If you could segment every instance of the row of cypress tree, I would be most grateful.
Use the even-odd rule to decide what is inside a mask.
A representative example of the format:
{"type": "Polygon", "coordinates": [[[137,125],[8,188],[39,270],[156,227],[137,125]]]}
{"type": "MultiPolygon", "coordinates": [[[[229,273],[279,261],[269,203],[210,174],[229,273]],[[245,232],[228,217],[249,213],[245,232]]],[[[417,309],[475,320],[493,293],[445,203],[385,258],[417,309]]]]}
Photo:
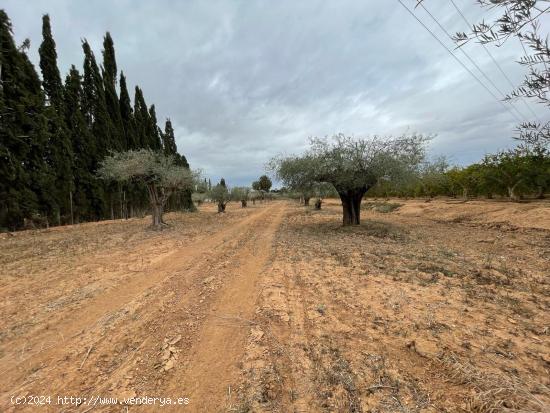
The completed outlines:
{"type": "MultiPolygon", "coordinates": [[[[147,106],[141,89],[136,85],[132,104],[123,72],[118,73],[113,41],[108,31],[104,37],[101,66],[97,61],[87,40],[82,41],[84,60],[82,74],[73,64],[63,82],[57,63],[56,45],[52,35],[49,15],[44,15],[42,22],[42,42],[39,49],[41,79],[25,52],[30,48],[27,40],[19,48],[14,41],[11,22],[5,11],[0,10],[0,228],[15,230],[38,220],[51,225],[131,216],[144,211],[147,206],[144,189],[138,184],[121,185],[100,180],[94,175],[99,163],[109,152],[143,148],[148,148],[174,155],[178,164],[189,167],[185,157],[178,154],[172,124],[168,118],[163,131],[158,127],[154,105],[147,106]]],[[[175,208],[193,208],[190,193],[185,193],[172,200],[170,205],[175,208]]]]}

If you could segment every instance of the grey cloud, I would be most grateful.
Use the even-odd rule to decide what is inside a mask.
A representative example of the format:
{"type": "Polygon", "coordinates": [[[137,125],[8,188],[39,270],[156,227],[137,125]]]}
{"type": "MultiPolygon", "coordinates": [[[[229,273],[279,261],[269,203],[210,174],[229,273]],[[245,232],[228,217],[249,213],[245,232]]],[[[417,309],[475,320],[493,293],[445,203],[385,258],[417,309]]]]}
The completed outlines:
{"type": "MultiPolygon", "coordinates": [[[[123,69],[130,83],[141,85],[149,104],[155,103],[159,120],[170,117],[176,129],[178,147],[187,157],[193,167],[204,169],[214,179],[224,176],[230,184],[248,184],[263,172],[263,164],[274,154],[298,152],[305,149],[308,136],[343,132],[356,135],[402,133],[406,130],[438,134],[430,146],[433,154],[447,154],[457,163],[473,162],[487,152],[511,145],[515,120],[452,59],[397,3],[385,0],[328,2],[324,1],[159,1],[101,0],[92,2],[61,0],[22,2],[18,0],[7,0],[4,6],[12,19],[18,41],[30,36],[33,46],[30,57],[37,63],[37,48],[40,42],[40,15],[45,12],[50,13],[62,71],[66,72],[70,64],[82,65],[80,38],[88,38],[99,59],[103,33],[109,29],[114,38],[119,68],[123,69]]],[[[519,55],[518,44],[510,44],[492,51],[515,83],[521,80],[522,70],[514,61],[519,55]]],[[[449,4],[432,1],[425,3],[451,33],[466,29],[449,4]]],[[[495,80],[504,92],[511,88],[498,75],[490,60],[477,45],[468,45],[468,51],[495,80]]],[[[483,18],[482,10],[473,2],[464,5],[464,12],[473,22],[483,18]]],[[[420,9],[417,14],[444,40],[443,36],[420,9]]],[[[534,107],[542,115],[545,108],[534,107]]]]}

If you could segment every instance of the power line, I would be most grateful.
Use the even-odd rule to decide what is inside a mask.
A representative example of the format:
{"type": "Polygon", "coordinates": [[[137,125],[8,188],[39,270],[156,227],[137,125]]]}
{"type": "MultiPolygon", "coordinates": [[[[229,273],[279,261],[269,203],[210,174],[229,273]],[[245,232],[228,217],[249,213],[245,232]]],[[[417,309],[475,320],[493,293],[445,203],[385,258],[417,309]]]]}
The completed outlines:
{"type": "MultiPolygon", "coordinates": [[[[504,71],[501,66],[494,57],[493,55],[484,43],[480,43],[487,54],[492,60],[495,65],[503,76],[507,81],[512,88],[516,87],[504,71]]],[[[468,27],[472,27],[468,20],[453,0],[450,1],[454,7],[468,27]]],[[[521,100],[534,117],[540,122],[537,115],[531,107],[522,96],[521,100]]],[[[519,39],[520,43],[525,54],[527,57],[527,51],[526,51],[522,41],[519,39]]]]}
{"type": "Polygon", "coordinates": [[[522,122],[515,113],[510,110],[510,108],[503,104],[503,102],[497,97],[494,94],[469,68],[459,59],[456,56],[426,25],[401,1],[403,0],[397,0],[409,13],[418,23],[422,25],[441,46],[462,66],[482,87],[499,103],[503,106],[503,108],[511,114],[518,122],[522,122]]]}
{"type": "MultiPolygon", "coordinates": [[[[502,97],[505,100],[506,94],[502,92],[490,78],[470,56],[463,48],[458,48],[463,54],[470,62],[481,74],[493,87],[502,97]]],[[[423,3],[419,3],[424,10],[432,19],[447,36],[450,40],[454,42],[453,38],[449,33],[439,22],[432,14],[424,5],[423,3]]],[[[526,118],[511,102],[510,105],[515,111],[519,116],[521,118],[526,118]]]]}

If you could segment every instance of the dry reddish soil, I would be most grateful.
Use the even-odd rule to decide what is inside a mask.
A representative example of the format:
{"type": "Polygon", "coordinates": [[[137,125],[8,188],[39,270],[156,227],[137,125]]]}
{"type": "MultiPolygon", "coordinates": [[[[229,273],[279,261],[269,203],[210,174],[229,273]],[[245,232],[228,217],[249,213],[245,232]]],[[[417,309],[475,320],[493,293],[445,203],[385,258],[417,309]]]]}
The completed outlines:
{"type": "Polygon", "coordinates": [[[342,228],[339,202],[331,199],[318,212],[286,200],[243,208],[231,203],[226,214],[217,214],[212,205],[203,206],[198,214],[171,213],[165,218],[172,226],[163,232],[148,231],[146,219],[104,222],[0,235],[0,411],[87,412],[165,411],[220,412],[549,412],[550,406],[550,202],[513,203],[493,201],[365,201],[362,226],[342,228]],[[130,406],[123,401],[131,397],[188,398],[188,405],[160,405],[161,399],[130,406]],[[58,404],[58,396],[81,397],[81,404],[58,404]],[[29,396],[52,396],[49,403],[29,396]],[[26,403],[15,405],[11,396],[18,397],[26,403]],[[27,404],[30,400],[42,402],[42,406],[27,404]]]}

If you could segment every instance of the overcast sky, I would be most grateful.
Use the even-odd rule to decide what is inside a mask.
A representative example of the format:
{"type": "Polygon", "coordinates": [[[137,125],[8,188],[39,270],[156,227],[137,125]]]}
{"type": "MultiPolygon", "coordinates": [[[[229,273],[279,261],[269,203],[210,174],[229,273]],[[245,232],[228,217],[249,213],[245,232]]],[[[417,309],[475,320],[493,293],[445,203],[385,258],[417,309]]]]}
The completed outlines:
{"type": "MultiPolygon", "coordinates": [[[[175,126],[178,150],[185,154],[193,168],[201,168],[214,180],[223,175],[230,185],[247,184],[264,172],[264,164],[273,154],[301,152],[306,146],[308,136],[323,136],[341,132],[357,136],[411,132],[437,134],[430,147],[431,155],[445,154],[453,163],[464,164],[478,160],[486,153],[512,145],[516,119],[465,71],[396,0],[280,1],[257,0],[230,1],[122,0],[3,0],[1,5],[11,17],[16,40],[31,39],[30,56],[38,69],[38,49],[41,39],[41,14],[50,13],[61,73],[66,74],[71,64],[82,67],[81,38],[87,38],[100,62],[103,34],[110,31],[115,43],[118,67],[125,72],[130,86],[141,85],[148,104],[156,104],[159,123],[169,116],[175,126]]],[[[519,43],[513,39],[503,47],[490,49],[512,82],[520,83],[524,71],[515,61],[520,55],[519,43]]],[[[426,6],[449,32],[466,31],[467,27],[448,1],[425,0],[426,6]]],[[[465,49],[503,92],[512,89],[479,44],[470,44],[465,49]]],[[[490,17],[472,0],[454,0],[471,22],[490,17]]],[[[416,13],[451,48],[451,43],[423,10],[417,8],[416,13]]],[[[522,102],[516,104],[525,119],[533,118],[522,102]]],[[[547,111],[541,105],[530,104],[543,120],[547,111]]],[[[408,6],[414,6],[416,0],[403,0],[408,6]]],[[[456,55],[471,66],[460,53],[456,55]]]]}

